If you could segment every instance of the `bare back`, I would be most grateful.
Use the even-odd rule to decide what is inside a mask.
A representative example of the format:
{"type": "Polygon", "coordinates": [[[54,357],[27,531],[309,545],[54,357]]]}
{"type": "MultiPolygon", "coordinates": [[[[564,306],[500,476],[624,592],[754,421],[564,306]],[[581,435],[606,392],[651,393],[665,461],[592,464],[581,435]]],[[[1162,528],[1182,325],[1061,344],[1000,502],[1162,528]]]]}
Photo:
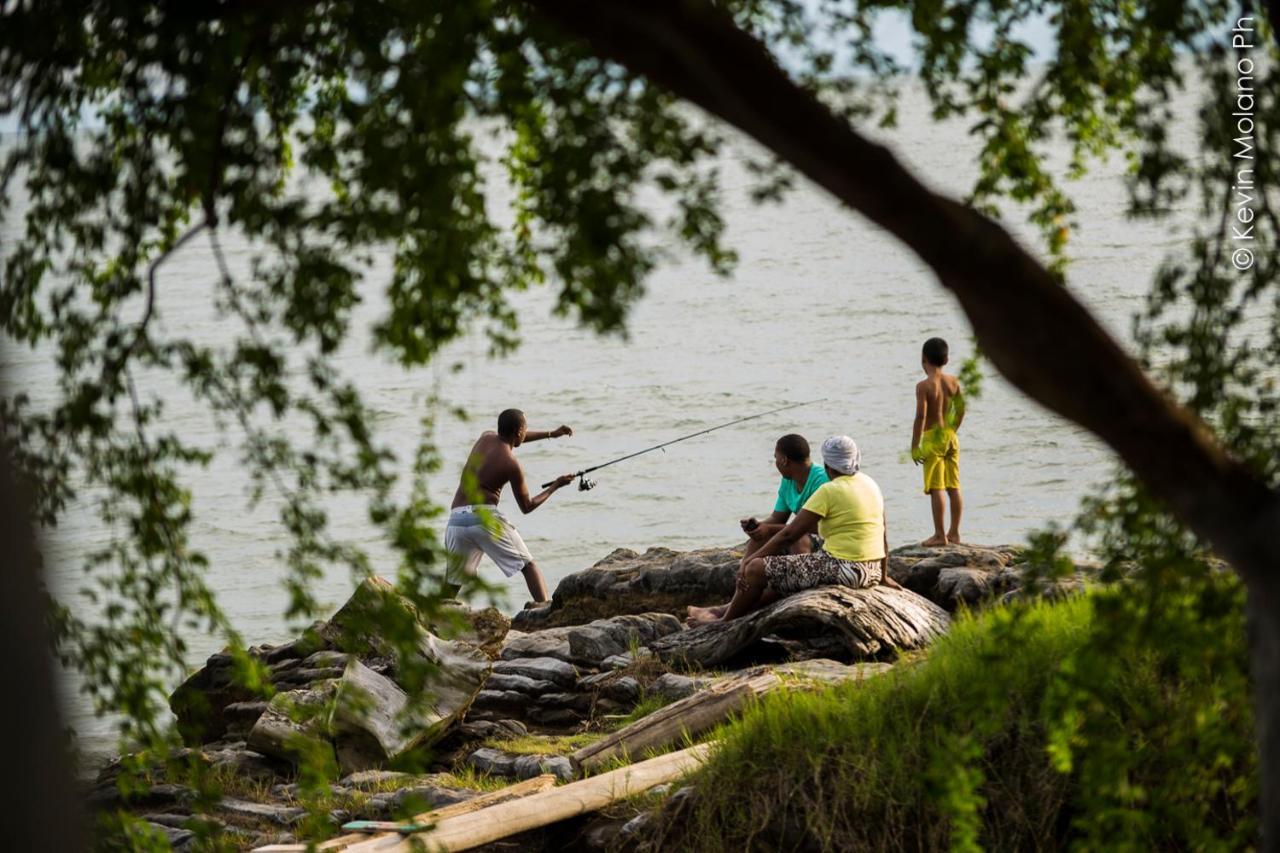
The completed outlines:
{"type": "Polygon", "coordinates": [[[523,470],[510,445],[501,439],[496,432],[486,431],[478,439],[471,450],[452,503],[453,508],[474,504],[478,498],[484,504],[498,505],[503,487],[510,483],[516,483],[517,487],[523,485],[523,470]]]}
{"type": "MultiPolygon", "coordinates": [[[[945,420],[945,413],[949,410],[952,400],[960,394],[960,385],[957,377],[939,372],[923,380],[917,384],[917,396],[919,404],[923,407],[924,420],[923,427],[927,430],[946,425],[945,420]]],[[[958,421],[950,426],[959,427],[958,421]]]]}

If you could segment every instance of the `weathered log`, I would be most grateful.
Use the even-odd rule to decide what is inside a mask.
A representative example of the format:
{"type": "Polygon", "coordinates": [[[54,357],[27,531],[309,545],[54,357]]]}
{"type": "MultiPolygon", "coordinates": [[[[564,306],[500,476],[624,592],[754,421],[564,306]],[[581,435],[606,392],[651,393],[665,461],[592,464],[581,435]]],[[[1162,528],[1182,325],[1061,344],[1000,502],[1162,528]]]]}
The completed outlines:
{"type": "Polygon", "coordinates": [[[347,847],[348,853],[406,853],[423,848],[444,853],[468,849],[599,809],[684,775],[701,764],[711,747],[703,744],[590,778],[470,813],[439,820],[433,830],[387,841],[373,840],[347,847]]]}
{"type": "Polygon", "coordinates": [[[877,659],[891,656],[895,651],[922,648],[949,628],[949,617],[940,607],[914,593],[881,585],[865,589],[829,586],[803,591],[739,619],[705,625],[657,639],[648,646],[661,660],[710,668],[724,663],[760,639],[773,633],[785,637],[821,636],[838,640],[851,659],[877,659]]]}
{"type": "MultiPolygon", "coordinates": [[[[553,788],[557,778],[552,774],[545,774],[510,786],[475,797],[469,800],[417,815],[403,823],[428,824],[463,815],[553,788]]],[[[327,840],[316,845],[315,849],[323,851],[338,851],[348,849],[351,845],[363,842],[390,843],[389,839],[399,838],[399,832],[386,832],[373,835],[363,832],[354,832],[327,840]]],[[[307,844],[274,844],[254,849],[254,853],[304,853],[309,849],[307,844]]]]}
{"type": "Polygon", "coordinates": [[[739,711],[757,698],[779,687],[783,682],[771,672],[765,671],[721,681],[678,701],[626,726],[602,740],[578,750],[570,755],[570,761],[582,772],[592,772],[616,758],[626,758],[642,754],[644,750],[659,748],[677,742],[686,735],[692,737],[705,732],[739,711]]]}

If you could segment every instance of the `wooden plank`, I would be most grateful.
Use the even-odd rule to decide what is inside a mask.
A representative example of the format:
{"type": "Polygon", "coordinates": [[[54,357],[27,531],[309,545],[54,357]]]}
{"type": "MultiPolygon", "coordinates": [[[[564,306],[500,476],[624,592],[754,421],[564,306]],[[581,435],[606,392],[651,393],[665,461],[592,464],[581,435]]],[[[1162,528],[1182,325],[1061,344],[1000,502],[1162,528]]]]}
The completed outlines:
{"type": "Polygon", "coordinates": [[[584,772],[593,772],[614,759],[640,755],[646,750],[661,748],[677,743],[686,736],[697,736],[742,710],[748,703],[780,686],[782,681],[770,671],[754,675],[742,676],[716,683],[628,725],[607,737],[569,755],[575,767],[584,772]]]}
{"type": "MultiPolygon", "coordinates": [[[[555,786],[556,778],[555,774],[545,774],[432,811],[425,812],[411,818],[409,822],[420,824],[433,824],[444,819],[466,814],[512,800],[545,791],[555,786]]],[[[305,853],[310,849],[325,851],[337,851],[346,850],[352,845],[362,842],[400,837],[399,833],[384,833],[372,837],[366,833],[354,832],[321,842],[312,849],[305,844],[278,844],[254,849],[253,853],[305,853]]]]}
{"type": "Polygon", "coordinates": [[[347,848],[347,853],[409,853],[424,848],[435,853],[451,853],[471,848],[596,810],[682,776],[699,766],[711,749],[711,744],[703,744],[539,793],[439,821],[434,829],[420,834],[367,841],[347,848]]]}

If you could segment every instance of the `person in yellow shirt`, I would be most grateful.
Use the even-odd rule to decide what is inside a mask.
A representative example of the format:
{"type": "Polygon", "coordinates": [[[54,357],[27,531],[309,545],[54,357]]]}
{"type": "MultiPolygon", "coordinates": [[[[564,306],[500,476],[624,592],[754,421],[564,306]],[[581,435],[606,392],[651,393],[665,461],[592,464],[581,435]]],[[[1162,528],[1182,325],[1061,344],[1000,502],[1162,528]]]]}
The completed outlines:
{"type": "Polygon", "coordinates": [[[737,592],[721,615],[718,608],[689,607],[687,623],[693,625],[732,620],[798,591],[824,585],[843,585],[858,588],[884,583],[895,588],[897,584],[888,576],[888,545],[883,494],[873,479],[860,471],[860,455],[856,443],[848,436],[832,436],[822,444],[822,458],[829,482],[818,488],[792,520],[749,558],[745,558],[739,574],[737,592]],[[822,548],[807,554],[788,554],[791,544],[816,530],[824,541],[822,548]]]}

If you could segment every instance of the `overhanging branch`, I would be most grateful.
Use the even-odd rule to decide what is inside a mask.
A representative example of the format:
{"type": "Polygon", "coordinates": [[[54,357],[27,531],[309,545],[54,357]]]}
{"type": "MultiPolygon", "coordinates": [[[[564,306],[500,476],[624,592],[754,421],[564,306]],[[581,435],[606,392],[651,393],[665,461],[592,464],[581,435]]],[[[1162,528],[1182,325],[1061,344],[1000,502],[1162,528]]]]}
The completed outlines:
{"type": "Polygon", "coordinates": [[[529,0],[532,7],[565,31],[588,41],[599,54],[645,76],[744,131],[842,201],[895,235],[919,255],[958,298],[986,355],[1015,386],[1050,409],[1088,429],[1112,447],[1149,488],[1254,583],[1269,577],[1280,556],[1274,529],[1280,529],[1280,499],[1263,481],[1223,451],[1203,424],[1160,391],[1089,312],[1000,226],[973,210],[927,189],[884,147],[869,141],[789,78],[763,46],[714,5],[697,0],[529,0]]]}

